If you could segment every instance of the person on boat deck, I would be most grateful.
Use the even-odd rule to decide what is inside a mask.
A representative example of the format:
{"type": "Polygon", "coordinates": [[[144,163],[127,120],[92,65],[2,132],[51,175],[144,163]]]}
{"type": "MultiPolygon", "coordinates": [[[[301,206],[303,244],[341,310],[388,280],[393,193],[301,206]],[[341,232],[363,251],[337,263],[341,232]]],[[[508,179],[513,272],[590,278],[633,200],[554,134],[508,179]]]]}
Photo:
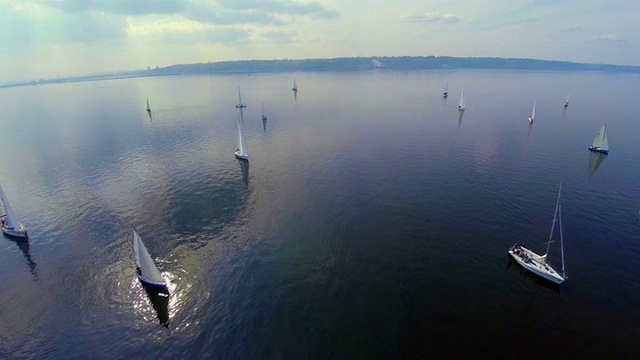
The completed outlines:
{"type": "Polygon", "coordinates": [[[3,218],[0,222],[1,225],[3,226],[7,226],[7,222],[6,218],[3,218]]]}

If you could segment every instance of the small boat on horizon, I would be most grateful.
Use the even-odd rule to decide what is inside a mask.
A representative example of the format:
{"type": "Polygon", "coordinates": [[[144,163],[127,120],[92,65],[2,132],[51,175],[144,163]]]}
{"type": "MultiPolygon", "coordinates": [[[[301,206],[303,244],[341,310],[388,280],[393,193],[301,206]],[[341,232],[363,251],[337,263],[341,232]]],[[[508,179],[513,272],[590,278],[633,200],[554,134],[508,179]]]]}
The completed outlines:
{"type": "Polygon", "coordinates": [[[0,226],[3,233],[7,235],[12,237],[19,238],[28,239],[28,235],[26,227],[20,222],[14,213],[10,203],[5,194],[1,185],[0,186],[0,197],[2,201],[3,205],[5,209],[5,214],[0,216],[0,226]]]}
{"type": "Polygon", "coordinates": [[[147,97],[147,106],[146,110],[147,112],[151,112],[150,103],[149,104],[149,100],[147,97]]]}
{"type": "Polygon", "coordinates": [[[143,285],[163,289],[167,288],[166,282],[157,268],[134,227],[132,230],[134,250],[136,261],[136,272],[137,276],[143,285]]]}
{"type": "Polygon", "coordinates": [[[599,131],[593,141],[592,145],[588,148],[590,151],[599,152],[604,154],[608,154],[609,150],[608,142],[606,132],[606,122],[599,131]]]}
{"type": "Polygon", "coordinates": [[[445,91],[443,93],[443,97],[445,100],[448,96],[448,83],[446,83],[445,87],[445,91]]]}
{"type": "Polygon", "coordinates": [[[532,273],[557,284],[561,284],[566,280],[563,241],[561,217],[561,210],[560,199],[562,187],[562,180],[559,187],[554,215],[552,222],[551,230],[547,244],[546,254],[540,255],[522,245],[515,245],[510,248],[508,252],[514,260],[524,268],[532,273]],[[560,243],[562,263],[562,274],[558,273],[551,265],[548,258],[551,243],[553,243],[553,234],[556,222],[559,222],[560,243]]]}
{"type": "Polygon", "coordinates": [[[563,106],[565,107],[563,108],[567,108],[569,104],[569,94],[568,92],[566,100],[563,106]]]}
{"type": "Polygon", "coordinates": [[[535,115],[536,101],[534,100],[532,112],[529,118],[528,119],[528,120],[530,124],[534,121],[535,115]]]}
{"type": "Polygon", "coordinates": [[[267,120],[267,118],[264,114],[264,105],[265,104],[261,103],[261,118],[264,122],[265,121],[267,120]]]}
{"type": "Polygon", "coordinates": [[[298,90],[296,82],[296,79],[294,78],[292,91],[297,92],[298,90]]]}

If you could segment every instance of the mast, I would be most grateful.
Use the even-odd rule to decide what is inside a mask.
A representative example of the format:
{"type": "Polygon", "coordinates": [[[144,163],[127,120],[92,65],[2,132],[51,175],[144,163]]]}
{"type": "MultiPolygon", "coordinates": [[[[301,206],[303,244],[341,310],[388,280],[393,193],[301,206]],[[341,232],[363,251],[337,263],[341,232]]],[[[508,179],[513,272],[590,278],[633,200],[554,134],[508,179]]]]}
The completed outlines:
{"type": "Polygon", "coordinates": [[[553,233],[556,221],[557,221],[558,212],[560,204],[560,199],[562,187],[562,180],[561,180],[558,193],[556,206],[555,208],[554,217],[552,221],[552,225],[547,245],[547,249],[545,254],[544,257],[544,262],[548,264],[548,255],[552,241],[553,233]]]}
{"type": "Polygon", "coordinates": [[[567,279],[565,272],[565,259],[564,255],[563,236],[562,230],[561,213],[561,205],[559,205],[559,226],[560,232],[561,250],[562,268],[562,272],[563,278],[567,279]]]}

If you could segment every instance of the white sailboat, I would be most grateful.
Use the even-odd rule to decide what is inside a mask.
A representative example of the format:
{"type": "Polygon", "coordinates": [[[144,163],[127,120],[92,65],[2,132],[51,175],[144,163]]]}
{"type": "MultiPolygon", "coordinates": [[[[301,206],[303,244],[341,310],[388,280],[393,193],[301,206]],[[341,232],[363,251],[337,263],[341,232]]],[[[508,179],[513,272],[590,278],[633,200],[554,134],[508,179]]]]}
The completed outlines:
{"type": "Polygon", "coordinates": [[[599,152],[601,153],[608,154],[609,150],[608,142],[606,134],[606,124],[604,124],[597,134],[592,144],[588,149],[595,152],[599,152]]]}
{"type": "Polygon", "coordinates": [[[248,107],[245,105],[247,104],[242,103],[241,94],[239,86],[238,87],[239,102],[235,107],[240,109],[248,107]]]}
{"type": "Polygon", "coordinates": [[[459,111],[463,111],[465,110],[464,93],[464,89],[463,87],[461,94],[460,101],[458,109],[459,111]]]}
{"type": "Polygon", "coordinates": [[[535,115],[536,102],[534,99],[533,107],[531,115],[528,119],[529,123],[532,123],[534,121],[535,115]]]}
{"type": "Polygon", "coordinates": [[[0,216],[0,225],[2,232],[9,236],[20,238],[28,238],[27,228],[21,223],[18,220],[14,213],[10,203],[7,198],[0,184],[0,197],[4,206],[6,214],[0,216]]]}
{"type": "Polygon", "coordinates": [[[237,121],[238,139],[238,149],[236,149],[235,153],[235,157],[241,160],[249,162],[249,158],[245,143],[242,135],[242,131],[241,127],[240,120],[237,121]]]}
{"type": "Polygon", "coordinates": [[[448,96],[448,83],[446,83],[445,90],[445,92],[443,93],[443,97],[445,100],[448,96]]]}
{"type": "Polygon", "coordinates": [[[567,108],[569,104],[569,94],[568,92],[566,100],[564,104],[564,107],[567,108]]]}
{"type": "Polygon", "coordinates": [[[261,117],[264,122],[265,120],[266,122],[267,118],[264,114],[264,105],[265,104],[261,103],[261,117]]]}
{"type": "Polygon", "coordinates": [[[295,92],[299,91],[298,90],[295,78],[294,79],[293,86],[292,90],[295,92]]]}
{"type": "Polygon", "coordinates": [[[145,285],[158,288],[165,288],[167,287],[164,279],[157,268],[138,234],[133,227],[133,242],[136,261],[137,268],[136,269],[136,273],[140,281],[145,285]]]}
{"type": "Polygon", "coordinates": [[[149,104],[149,100],[147,97],[147,106],[146,110],[147,112],[151,112],[150,103],[149,104]]]}
{"type": "Polygon", "coordinates": [[[534,274],[558,284],[560,284],[566,280],[563,242],[560,199],[562,187],[562,180],[560,183],[557,199],[551,230],[547,244],[547,249],[545,255],[539,255],[523,245],[513,245],[508,251],[514,260],[524,268],[534,274]],[[558,273],[550,264],[548,258],[551,243],[553,243],[552,239],[556,221],[559,221],[560,242],[562,263],[562,274],[558,273]]]}

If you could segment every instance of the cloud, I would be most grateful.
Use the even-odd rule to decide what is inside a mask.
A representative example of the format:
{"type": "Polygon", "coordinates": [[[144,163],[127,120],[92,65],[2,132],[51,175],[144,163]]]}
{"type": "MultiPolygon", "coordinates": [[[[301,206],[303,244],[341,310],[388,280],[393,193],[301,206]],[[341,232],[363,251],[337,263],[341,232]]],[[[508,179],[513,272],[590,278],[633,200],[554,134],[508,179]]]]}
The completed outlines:
{"type": "Polygon", "coordinates": [[[304,2],[288,0],[272,0],[268,1],[260,0],[219,0],[218,3],[226,8],[247,11],[257,11],[263,13],[267,13],[284,14],[293,16],[302,15],[306,15],[317,18],[333,18],[340,15],[336,10],[327,9],[321,4],[315,1],[308,2],[304,2]]]}
{"type": "Polygon", "coordinates": [[[560,31],[567,32],[574,32],[582,30],[582,27],[580,26],[570,26],[561,28],[560,27],[560,31]]]}
{"type": "Polygon", "coordinates": [[[134,24],[131,19],[128,20],[127,29],[127,34],[132,37],[142,37],[148,42],[179,43],[205,42],[206,43],[229,43],[247,39],[251,34],[248,30],[231,27],[213,25],[178,17],[174,18],[164,19],[150,23],[138,25],[134,24]]]}
{"type": "Polygon", "coordinates": [[[618,42],[622,42],[627,40],[623,38],[622,38],[617,34],[603,34],[601,35],[596,35],[592,37],[592,40],[599,41],[618,42]]]}
{"type": "Polygon", "coordinates": [[[48,1],[36,1],[40,4],[56,8],[69,13],[79,13],[92,11],[109,13],[121,15],[133,15],[135,16],[149,14],[161,14],[176,13],[186,9],[189,4],[190,0],[93,0],[62,0],[48,1]]]}
{"type": "Polygon", "coordinates": [[[198,2],[190,5],[184,12],[184,16],[190,19],[202,22],[221,25],[244,24],[258,24],[281,25],[286,23],[280,17],[254,10],[240,10],[224,8],[210,2],[208,3],[198,2]]]}
{"type": "Polygon", "coordinates": [[[406,22],[418,22],[433,23],[450,24],[459,22],[461,20],[460,17],[454,14],[442,14],[434,12],[429,12],[422,14],[401,14],[400,17],[401,21],[406,22]]]}
{"type": "Polygon", "coordinates": [[[268,31],[263,31],[258,34],[260,37],[261,42],[276,43],[282,44],[285,43],[290,43],[294,42],[294,38],[298,35],[298,32],[294,30],[266,30],[268,31]]]}
{"type": "Polygon", "coordinates": [[[114,16],[107,16],[95,13],[83,14],[67,14],[63,16],[56,16],[57,10],[41,7],[36,4],[23,4],[16,6],[4,4],[0,4],[0,47],[22,47],[39,46],[49,44],[74,43],[90,43],[122,40],[126,37],[125,28],[126,23],[124,17],[114,16]]]}

